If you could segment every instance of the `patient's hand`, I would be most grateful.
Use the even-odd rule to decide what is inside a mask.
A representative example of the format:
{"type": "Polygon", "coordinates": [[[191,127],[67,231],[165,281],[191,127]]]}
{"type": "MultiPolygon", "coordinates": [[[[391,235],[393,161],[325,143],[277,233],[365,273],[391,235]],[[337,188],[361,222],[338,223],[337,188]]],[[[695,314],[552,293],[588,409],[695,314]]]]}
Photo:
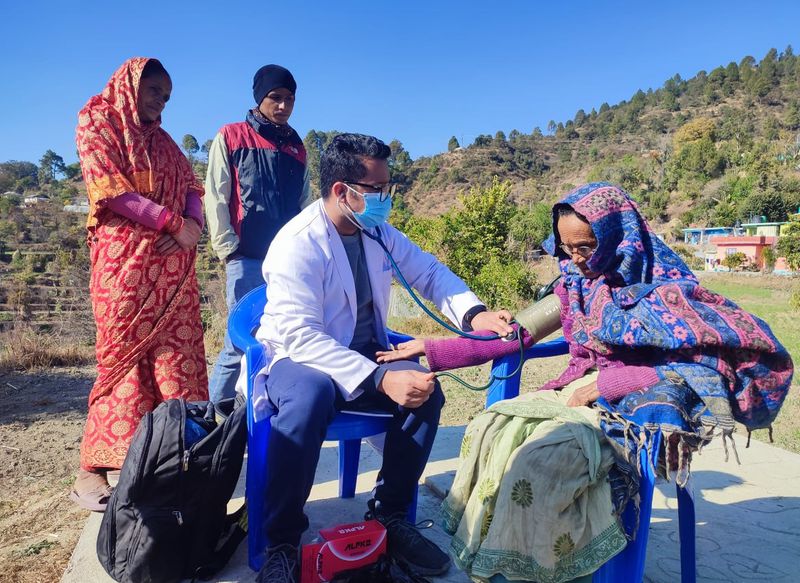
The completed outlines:
{"type": "Polygon", "coordinates": [[[376,352],[377,362],[381,364],[401,360],[408,360],[425,355],[425,347],[424,340],[420,339],[414,339],[409,341],[397,344],[394,350],[388,351],[382,351],[376,352]]]}
{"type": "Polygon", "coordinates": [[[571,407],[588,406],[597,400],[600,396],[596,381],[593,382],[575,390],[568,400],[567,405],[571,407]]]}

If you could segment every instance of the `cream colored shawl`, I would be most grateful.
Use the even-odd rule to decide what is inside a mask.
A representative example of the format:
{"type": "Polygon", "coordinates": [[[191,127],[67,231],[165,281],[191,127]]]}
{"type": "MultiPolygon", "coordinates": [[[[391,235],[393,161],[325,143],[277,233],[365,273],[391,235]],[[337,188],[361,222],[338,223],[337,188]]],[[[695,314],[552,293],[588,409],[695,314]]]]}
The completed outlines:
{"type": "MultiPolygon", "coordinates": [[[[445,529],[453,535],[451,550],[457,565],[475,578],[486,579],[495,574],[542,583],[561,583],[593,572],[627,545],[627,540],[614,515],[610,489],[606,476],[613,462],[612,450],[593,421],[596,415],[590,408],[569,408],[564,404],[571,389],[562,392],[542,391],[498,403],[474,419],[466,428],[461,451],[462,461],[451,490],[443,504],[445,529]]],[[[591,380],[590,375],[573,383],[580,387],[591,380]]]]}

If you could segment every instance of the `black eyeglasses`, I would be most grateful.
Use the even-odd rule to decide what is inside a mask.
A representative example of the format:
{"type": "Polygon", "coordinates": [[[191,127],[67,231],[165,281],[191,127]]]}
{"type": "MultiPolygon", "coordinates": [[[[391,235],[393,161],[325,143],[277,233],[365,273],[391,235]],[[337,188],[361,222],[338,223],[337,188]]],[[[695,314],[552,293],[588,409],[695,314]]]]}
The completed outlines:
{"type": "Polygon", "coordinates": [[[397,191],[398,183],[389,183],[382,185],[368,184],[351,181],[347,181],[346,184],[360,186],[365,189],[369,189],[369,192],[378,192],[381,194],[380,201],[384,201],[388,198],[393,198],[397,191]]]}
{"type": "Polygon", "coordinates": [[[564,253],[571,257],[576,254],[585,259],[590,259],[593,254],[596,250],[596,247],[592,247],[584,245],[579,246],[574,248],[566,244],[563,243],[558,246],[564,253]]]}

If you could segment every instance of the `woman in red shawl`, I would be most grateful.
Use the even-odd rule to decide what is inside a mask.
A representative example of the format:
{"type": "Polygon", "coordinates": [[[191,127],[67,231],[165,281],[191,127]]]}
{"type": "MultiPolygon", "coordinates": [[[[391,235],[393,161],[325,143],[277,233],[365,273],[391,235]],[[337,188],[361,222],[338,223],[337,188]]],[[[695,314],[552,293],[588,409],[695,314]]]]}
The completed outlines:
{"type": "Polygon", "coordinates": [[[125,62],[114,74],[102,93],[91,98],[78,115],[77,146],[91,207],[87,226],[92,269],[90,287],[96,330],[97,379],[89,396],[89,410],[81,447],[81,467],[71,496],[79,505],[92,510],[103,511],[111,492],[105,472],[120,468],[140,418],[165,399],[181,397],[188,400],[207,399],[207,375],[195,269],[196,247],[202,228],[202,187],[177,145],[161,127],[161,114],[172,90],[171,78],[158,60],[135,57],[125,62]]]}

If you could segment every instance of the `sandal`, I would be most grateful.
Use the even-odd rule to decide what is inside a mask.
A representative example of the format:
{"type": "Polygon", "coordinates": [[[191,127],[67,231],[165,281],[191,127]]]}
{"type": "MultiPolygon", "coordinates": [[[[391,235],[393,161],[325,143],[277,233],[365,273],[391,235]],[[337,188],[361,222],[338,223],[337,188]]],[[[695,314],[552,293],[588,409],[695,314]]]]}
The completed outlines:
{"type": "Polygon", "coordinates": [[[95,472],[91,472],[81,469],[78,473],[73,489],[70,495],[70,499],[83,508],[91,511],[100,512],[105,511],[113,489],[108,483],[105,473],[95,472]]]}
{"type": "Polygon", "coordinates": [[[112,487],[116,487],[120,477],[121,470],[108,470],[106,473],[106,480],[112,487]]]}

